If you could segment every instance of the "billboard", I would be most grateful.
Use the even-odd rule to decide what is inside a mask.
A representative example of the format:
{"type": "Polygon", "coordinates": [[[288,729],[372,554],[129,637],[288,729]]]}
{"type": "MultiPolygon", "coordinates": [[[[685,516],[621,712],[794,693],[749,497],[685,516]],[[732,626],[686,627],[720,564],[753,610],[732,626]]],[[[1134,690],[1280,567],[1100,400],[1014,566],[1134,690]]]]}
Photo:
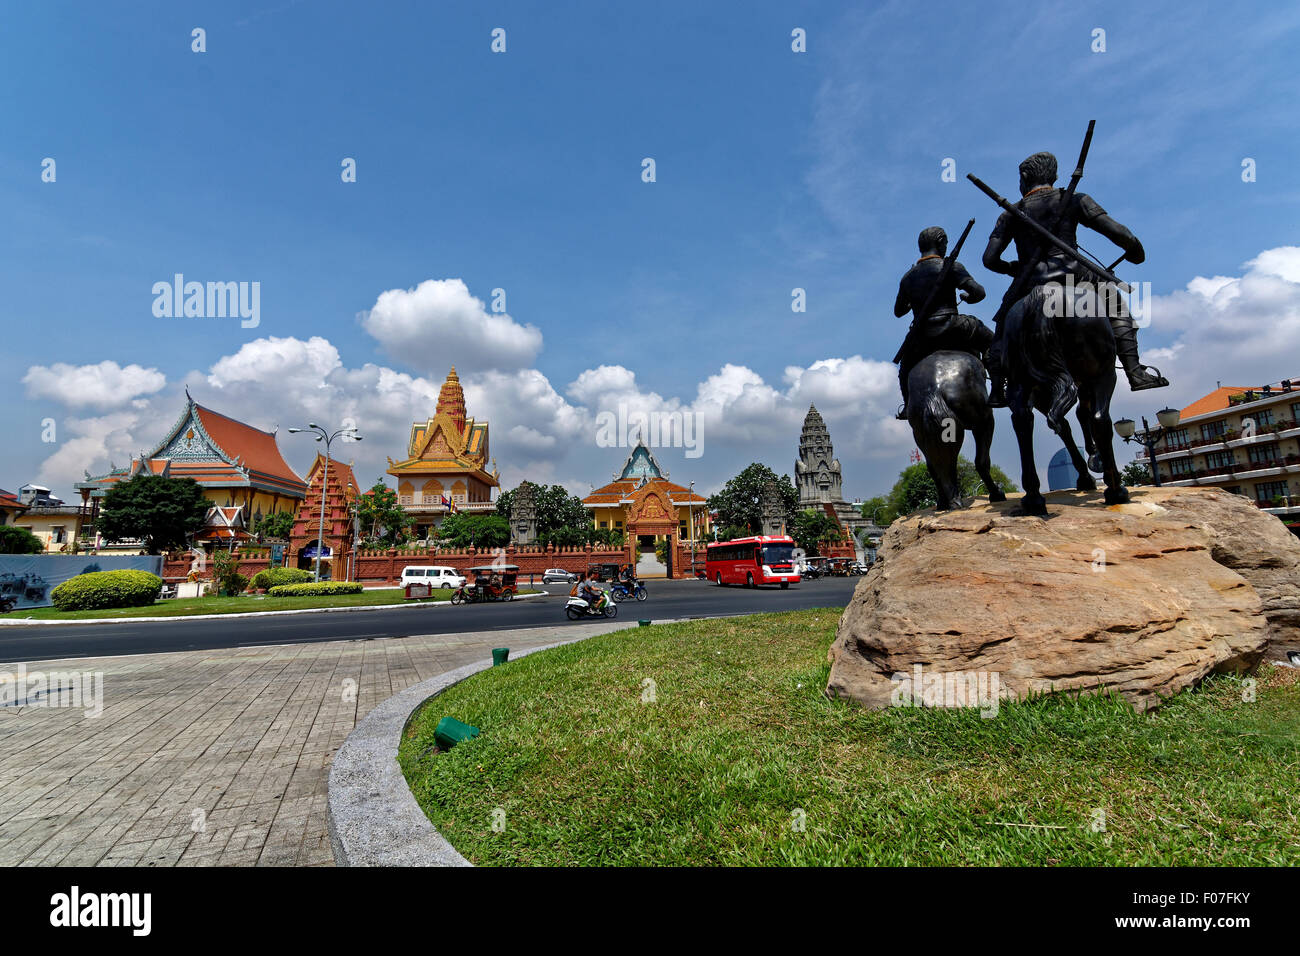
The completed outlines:
{"type": "Polygon", "coordinates": [[[17,608],[26,608],[51,606],[50,592],[59,584],[75,576],[89,572],[115,570],[142,570],[161,576],[163,557],[159,555],[36,555],[0,554],[0,595],[15,598],[17,608]]]}

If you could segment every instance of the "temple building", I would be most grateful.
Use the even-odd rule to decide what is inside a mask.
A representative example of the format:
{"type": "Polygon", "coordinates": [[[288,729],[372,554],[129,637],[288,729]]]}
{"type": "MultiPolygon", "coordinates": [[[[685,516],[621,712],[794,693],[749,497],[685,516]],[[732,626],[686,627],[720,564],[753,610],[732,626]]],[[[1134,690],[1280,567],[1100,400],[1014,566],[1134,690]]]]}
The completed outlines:
{"type": "Polygon", "coordinates": [[[295,512],[307,492],[307,485],[282,458],[275,433],[264,431],[197,404],[186,390],[186,406],[178,420],[152,450],[133,458],[126,467],[111,466],[108,473],[94,478],[86,471],[85,480],[74,485],[81,495],[83,505],[89,506],[91,523],[97,515],[100,502],[111,486],[140,474],[152,474],[175,478],[191,478],[197,481],[215,507],[242,509],[243,523],[251,527],[262,517],[278,511],[295,512]]]}
{"type": "Polygon", "coordinates": [[[396,462],[390,457],[387,473],[396,478],[399,503],[415,520],[417,537],[423,538],[450,511],[494,512],[493,489],[499,488],[499,473],[493,460],[489,471],[489,424],[468,418],[463,390],[454,366],[440,390],[434,415],[426,421],[412,424],[406,459],[396,462]]]}
{"type": "Polygon", "coordinates": [[[802,427],[795,470],[795,482],[799,497],[798,506],[800,510],[814,509],[824,511],[833,518],[854,537],[859,560],[865,560],[871,536],[878,537],[880,530],[862,516],[861,512],[843,499],[841,463],[835,457],[828,429],[822,417],[814,405],[810,406],[802,427]]]}
{"type": "Polygon", "coordinates": [[[689,488],[672,483],[641,438],[637,443],[612,482],[594,490],[581,502],[590,511],[595,528],[623,531],[640,553],[653,555],[656,541],[667,536],[681,543],[706,539],[710,529],[707,500],[689,488]]]}
{"type": "Polygon", "coordinates": [[[341,461],[331,459],[326,470],[324,457],[318,453],[307,475],[308,493],[298,511],[291,531],[289,552],[286,556],[286,565],[313,571],[318,551],[321,561],[321,579],[350,580],[350,569],[344,564],[355,543],[355,506],[360,490],[351,465],[341,461]],[[324,511],[324,533],[321,535],[322,507],[324,511]]]}

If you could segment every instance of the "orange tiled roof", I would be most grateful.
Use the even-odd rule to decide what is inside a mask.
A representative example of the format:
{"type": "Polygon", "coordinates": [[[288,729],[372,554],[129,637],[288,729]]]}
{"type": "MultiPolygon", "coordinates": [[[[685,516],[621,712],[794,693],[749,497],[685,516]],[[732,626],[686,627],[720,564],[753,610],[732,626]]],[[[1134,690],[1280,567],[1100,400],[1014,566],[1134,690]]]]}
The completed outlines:
{"type": "MultiPolygon", "coordinates": [[[[621,501],[631,498],[637,487],[637,481],[630,479],[620,479],[601,487],[582,499],[584,505],[616,505],[621,501]]],[[[674,504],[704,504],[706,499],[687,488],[663,479],[650,479],[650,483],[668,492],[670,498],[674,504]]]]}
{"type": "Polygon", "coordinates": [[[1229,396],[1240,394],[1249,388],[1245,386],[1226,386],[1219,388],[1197,400],[1181,410],[1181,417],[1187,418],[1229,408],[1229,396]]]}
{"type": "Polygon", "coordinates": [[[245,466],[269,476],[294,484],[303,484],[302,480],[283,459],[274,434],[255,428],[195,403],[195,407],[205,431],[220,448],[232,457],[240,458],[245,466]]]}

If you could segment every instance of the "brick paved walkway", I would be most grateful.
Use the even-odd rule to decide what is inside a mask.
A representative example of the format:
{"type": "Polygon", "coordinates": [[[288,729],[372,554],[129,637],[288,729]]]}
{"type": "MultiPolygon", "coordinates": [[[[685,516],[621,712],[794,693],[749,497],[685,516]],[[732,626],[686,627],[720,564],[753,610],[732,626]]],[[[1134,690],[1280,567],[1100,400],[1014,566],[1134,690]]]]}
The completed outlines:
{"type": "MultiPolygon", "coordinates": [[[[83,708],[0,707],[0,865],[333,865],[326,818],[326,777],[334,753],[357,722],[383,699],[436,674],[489,657],[492,646],[524,649],[610,628],[599,624],[497,632],[84,659],[26,665],[28,671],[103,671],[103,715],[86,719],[83,708]]],[[[0,664],[0,680],[18,671],[15,664],[0,664]]]]}

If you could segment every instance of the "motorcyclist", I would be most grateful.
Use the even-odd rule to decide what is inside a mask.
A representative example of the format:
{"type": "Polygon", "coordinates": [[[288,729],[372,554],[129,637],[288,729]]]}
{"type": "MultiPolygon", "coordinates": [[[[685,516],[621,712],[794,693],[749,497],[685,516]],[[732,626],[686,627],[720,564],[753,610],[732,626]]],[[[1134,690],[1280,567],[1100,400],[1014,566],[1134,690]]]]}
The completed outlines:
{"type": "Polygon", "coordinates": [[[595,586],[595,576],[593,572],[587,571],[579,585],[579,597],[586,601],[592,609],[599,607],[604,598],[604,591],[595,586]]]}

